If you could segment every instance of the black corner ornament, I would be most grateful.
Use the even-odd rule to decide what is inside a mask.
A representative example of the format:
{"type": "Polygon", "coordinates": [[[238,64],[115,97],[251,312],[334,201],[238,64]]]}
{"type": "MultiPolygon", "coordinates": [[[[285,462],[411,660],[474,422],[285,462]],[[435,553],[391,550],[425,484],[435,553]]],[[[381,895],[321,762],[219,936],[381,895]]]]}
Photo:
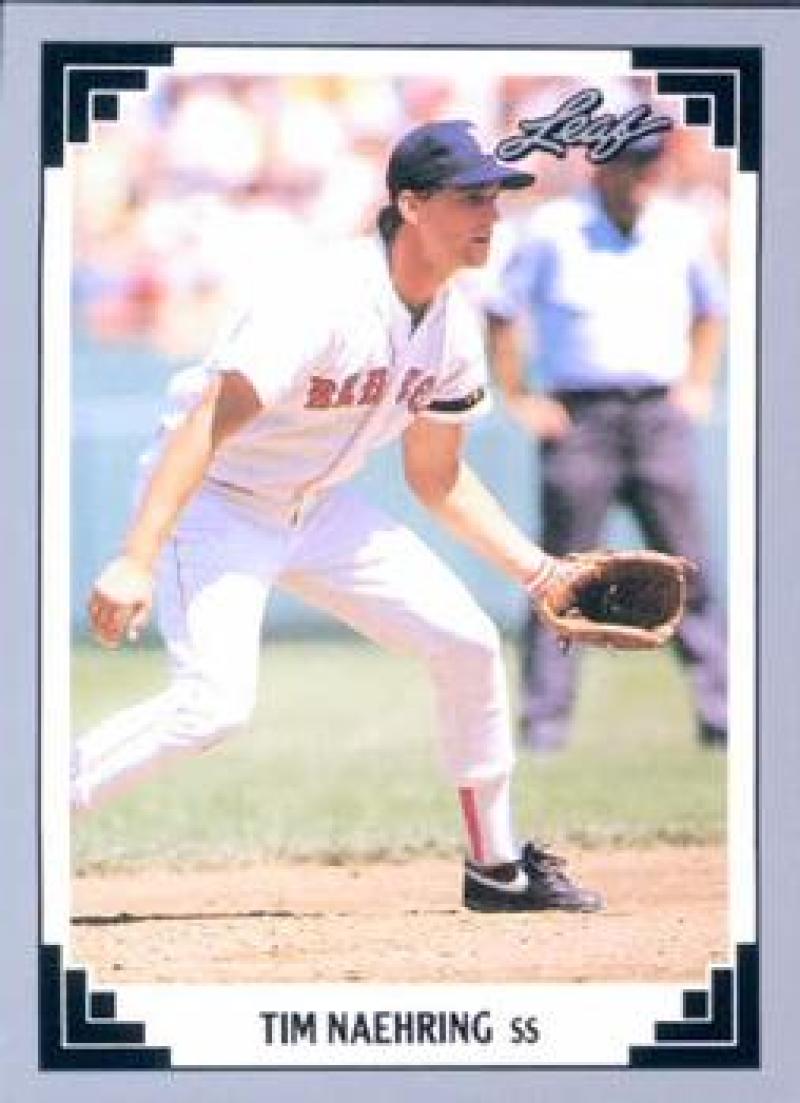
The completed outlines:
{"type": "Polygon", "coordinates": [[[760,1063],[759,1010],[759,976],[757,947],[751,943],[738,946],[735,967],[715,967],[711,969],[709,990],[688,990],[683,993],[683,1021],[657,1023],[655,1027],[655,1045],[630,1047],[630,1066],[638,1068],[758,1068],[760,1063]]]}
{"type": "Polygon", "coordinates": [[[632,65],[634,69],[656,71],[656,89],[659,94],[683,97],[684,123],[688,126],[713,124],[714,145],[718,148],[738,149],[738,165],[742,172],[759,172],[761,160],[762,91],[762,49],[758,47],[656,47],[632,49],[632,65]]]}
{"type": "Polygon", "coordinates": [[[115,92],[147,89],[148,67],[172,65],[174,49],[169,45],[126,43],[61,43],[49,42],[42,45],[41,142],[43,168],[63,166],[64,144],[87,142],[90,136],[90,119],[113,121],[118,118],[118,97],[115,92]]]}
{"type": "Polygon", "coordinates": [[[74,968],[62,969],[62,949],[55,945],[42,945],[40,949],[39,970],[39,1008],[40,1030],[39,1061],[41,1070],[77,1069],[94,1070],[105,1069],[167,1069],[171,1067],[171,1049],[145,1046],[145,1024],[116,1021],[116,994],[110,990],[88,991],[86,970],[74,968]]]}

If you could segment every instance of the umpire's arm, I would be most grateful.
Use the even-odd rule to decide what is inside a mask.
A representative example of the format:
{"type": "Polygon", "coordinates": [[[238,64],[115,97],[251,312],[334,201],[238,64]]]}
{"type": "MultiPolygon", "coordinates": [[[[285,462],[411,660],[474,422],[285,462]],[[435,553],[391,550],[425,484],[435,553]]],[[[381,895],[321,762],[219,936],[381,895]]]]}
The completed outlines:
{"type": "Polygon", "coordinates": [[[465,430],[462,425],[422,417],[412,422],[403,435],[403,460],[407,482],[419,500],[461,540],[499,569],[524,585],[540,572],[547,558],[544,552],[529,540],[514,524],[500,505],[462,458],[465,430]]]}
{"type": "Polygon", "coordinates": [[[226,372],[215,376],[181,424],[172,430],[165,447],[151,474],[125,538],[122,553],[108,564],[96,581],[89,599],[90,622],[97,639],[110,646],[116,646],[125,634],[134,639],[147,622],[152,606],[154,565],[182,510],[200,485],[216,449],[222,441],[243,427],[262,410],[262,405],[252,386],[242,374],[226,372]]]}

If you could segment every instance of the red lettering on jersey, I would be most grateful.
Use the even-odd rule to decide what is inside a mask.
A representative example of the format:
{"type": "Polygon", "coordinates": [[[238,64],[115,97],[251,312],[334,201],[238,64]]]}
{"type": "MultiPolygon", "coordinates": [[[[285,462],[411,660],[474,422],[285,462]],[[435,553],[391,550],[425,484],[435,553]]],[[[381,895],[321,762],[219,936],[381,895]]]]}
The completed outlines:
{"type": "Polygon", "coordinates": [[[358,401],[358,405],[377,405],[383,400],[388,384],[388,370],[384,368],[370,370],[367,374],[358,401]]]}
{"type": "Polygon", "coordinates": [[[434,389],[436,380],[434,376],[426,376],[415,388],[409,398],[408,405],[410,411],[415,414],[425,407],[434,389]]]}
{"type": "Polygon", "coordinates": [[[340,388],[335,404],[338,407],[354,406],[355,402],[355,390],[356,384],[359,378],[359,374],[354,374],[345,378],[340,388]]]}
{"type": "Polygon", "coordinates": [[[420,369],[409,369],[406,373],[396,399],[397,404],[407,401],[411,395],[413,389],[424,374],[420,369]]]}
{"type": "Polygon", "coordinates": [[[322,409],[331,408],[336,392],[336,381],[325,377],[312,376],[309,382],[309,388],[305,408],[322,409]]]}

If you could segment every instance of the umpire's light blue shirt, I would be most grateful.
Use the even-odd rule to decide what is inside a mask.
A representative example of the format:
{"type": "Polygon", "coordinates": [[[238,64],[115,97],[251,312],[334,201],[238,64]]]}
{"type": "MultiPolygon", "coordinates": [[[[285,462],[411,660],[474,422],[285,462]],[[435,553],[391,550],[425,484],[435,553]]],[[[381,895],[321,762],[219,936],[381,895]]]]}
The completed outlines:
{"type": "Polygon", "coordinates": [[[659,196],[648,204],[628,237],[609,220],[598,196],[591,190],[575,196],[545,203],[535,210],[504,272],[498,293],[490,298],[488,313],[509,319],[532,312],[535,332],[537,381],[544,390],[671,385],[686,371],[690,329],[695,318],[725,313],[724,281],[711,253],[702,219],[693,208],[659,196]]]}

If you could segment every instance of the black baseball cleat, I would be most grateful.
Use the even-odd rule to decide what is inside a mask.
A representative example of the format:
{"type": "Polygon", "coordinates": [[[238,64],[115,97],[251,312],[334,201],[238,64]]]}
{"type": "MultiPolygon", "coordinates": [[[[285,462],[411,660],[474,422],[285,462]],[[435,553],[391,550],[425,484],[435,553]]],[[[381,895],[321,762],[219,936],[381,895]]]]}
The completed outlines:
{"type": "Polygon", "coordinates": [[[697,735],[700,747],[721,750],[727,749],[728,741],[728,737],[727,728],[719,726],[704,721],[698,724],[697,735]]]}
{"type": "Polygon", "coordinates": [[[531,842],[524,844],[519,860],[492,867],[482,867],[469,859],[465,860],[464,893],[463,903],[466,908],[477,911],[490,912],[534,911],[559,909],[568,911],[589,912],[599,910],[605,905],[600,893],[580,888],[569,880],[564,870],[564,860],[531,842]]]}

